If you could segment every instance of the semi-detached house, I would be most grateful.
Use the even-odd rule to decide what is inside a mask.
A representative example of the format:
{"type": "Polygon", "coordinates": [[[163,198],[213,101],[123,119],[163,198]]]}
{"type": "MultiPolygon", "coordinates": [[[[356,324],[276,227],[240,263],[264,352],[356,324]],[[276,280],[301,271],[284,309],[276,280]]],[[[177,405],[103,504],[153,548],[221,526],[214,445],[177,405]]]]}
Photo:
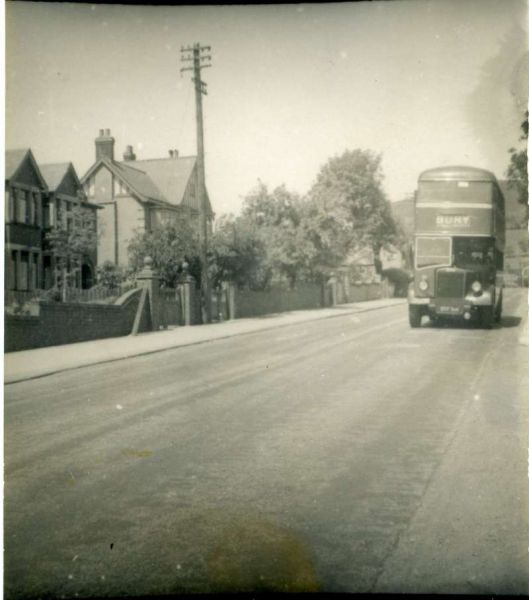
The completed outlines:
{"type": "MultiPolygon", "coordinates": [[[[72,164],[68,163],[38,165],[30,148],[6,150],[5,161],[5,290],[20,292],[31,292],[52,287],[55,281],[55,258],[46,238],[46,233],[56,226],[67,230],[72,226],[70,217],[75,207],[80,207],[94,216],[98,207],[87,201],[80,181],[72,164]]],[[[79,271],[70,273],[70,285],[79,288],[89,288],[93,282],[97,260],[96,251],[89,256],[80,257],[81,267],[79,271]]]]}
{"type": "MultiPolygon", "coordinates": [[[[105,260],[124,267],[129,266],[128,246],[135,234],[154,231],[164,223],[177,220],[186,212],[197,217],[199,213],[199,202],[197,180],[197,162],[194,156],[181,157],[176,150],[170,150],[168,157],[148,160],[138,160],[131,146],[127,146],[121,162],[114,159],[115,140],[107,129],[101,131],[95,142],[96,160],[81,180],[89,200],[103,207],[98,213],[98,260],[101,265],[105,260]]],[[[214,215],[207,197],[208,221],[210,231],[214,215]]]]}

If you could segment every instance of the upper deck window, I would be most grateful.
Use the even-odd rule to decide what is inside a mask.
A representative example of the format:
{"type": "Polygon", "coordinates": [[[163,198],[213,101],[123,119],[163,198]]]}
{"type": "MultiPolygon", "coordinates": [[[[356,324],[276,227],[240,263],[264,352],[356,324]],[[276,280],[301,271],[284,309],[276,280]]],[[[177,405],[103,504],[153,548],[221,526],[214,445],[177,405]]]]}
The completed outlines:
{"type": "Polygon", "coordinates": [[[418,202],[454,202],[477,203],[484,203],[491,204],[493,200],[493,184],[490,182],[476,181],[419,181],[418,202]]]}

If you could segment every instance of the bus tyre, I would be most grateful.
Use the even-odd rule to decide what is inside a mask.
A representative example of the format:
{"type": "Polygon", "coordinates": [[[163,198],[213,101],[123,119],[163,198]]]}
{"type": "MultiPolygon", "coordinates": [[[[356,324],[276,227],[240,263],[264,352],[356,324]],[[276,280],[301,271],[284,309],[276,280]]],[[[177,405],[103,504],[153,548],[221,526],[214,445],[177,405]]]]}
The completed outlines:
{"type": "Polygon", "coordinates": [[[497,306],[495,312],[495,319],[496,323],[501,321],[502,309],[502,294],[500,291],[500,294],[497,306]]]}
{"type": "Polygon", "coordinates": [[[483,306],[481,309],[480,319],[481,321],[481,326],[486,329],[492,328],[494,320],[494,306],[483,306]]]}
{"type": "Polygon", "coordinates": [[[420,327],[422,318],[422,313],[420,307],[413,305],[409,305],[409,323],[412,328],[420,327]]]}

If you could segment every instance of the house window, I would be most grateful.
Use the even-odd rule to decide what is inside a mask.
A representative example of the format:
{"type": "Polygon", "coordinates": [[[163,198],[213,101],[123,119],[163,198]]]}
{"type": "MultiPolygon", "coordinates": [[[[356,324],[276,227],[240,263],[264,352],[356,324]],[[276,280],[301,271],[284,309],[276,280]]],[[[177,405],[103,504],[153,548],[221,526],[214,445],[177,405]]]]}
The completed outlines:
{"type": "Polygon", "coordinates": [[[7,274],[6,272],[7,280],[7,288],[11,290],[16,290],[17,263],[17,251],[11,251],[9,254],[9,262],[7,266],[7,274]]]}
{"type": "Polygon", "coordinates": [[[18,189],[16,192],[16,209],[17,207],[16,221],[20,223],[26,223],[28,218],[28,208],[27,204],[26,191],[18,189]]]}
{"type": "Polygon", "coordinates": [[[44,289],[50,289],[53,285],[53,274],[51,256],[45,255],[43,258],[43,285],[44,289]]]}
{"type": "Polygon", "coordinates": [[[54,225],[55,227],[59,227],[61,226],[63,217],[62,212],[62,207],[61,200],[57,198],[56,201],[56,208],[55,221],[54,225]]]}
{"type": "Polygon", "coordinates": [[[45,228],[49,228],[51,220],[50,217],[51,206],[49,200],[48,202],[47,200],[43,202],[42,207],[42,227],[45,228]]]}
{"type": "Polygon", "coordinates": [[[86,195],[89,197],[94,197],[95,195],[95,181],[93,177],[86,182],[84,187],[86,195]]]}
{"type": "Polygon", "coordinates": [[[27,220],[27,224],[32,225],[34,224],[34,216],[35,218],[34,211],[33,198],[32,193],[28,191],[26,195],[27,201],[27,213],[28,211],[27,220]]]}
{"type": "Polygon", "coordinates": [[[41,213],[40,198],[40,194],[34,191],[33,196],[33,223],[37,226],[41,227],[41,213]]]}
{"type": "Polygon", "coordinates": [[[18,267],[17,282],[19,290],[28,290],[29,260],[29,253],[26,251],[22,251],[20,254],[20,261],[18,267]]]}
{"type": "Polygon", "coordinates": [[[5,189],[5,204],[4,213],[6,222],[12,221],[11,220],[11,215],[10,204],[11,198],[10,194],[9,189],[5,189]]]}
{"type": "Polygon", "coordinates": [[[65,209],[65,217],[64,224],[68,232],[71,232],[73,227],[72,203],[68,201],[64,201],[65,209]]]}
{"type": "Polygon", "coordinates": [[[123,195],[128,195],[129,191],[127,187],[122,181],[117,178],[114,178],[114,196],[123,195]]]}
{"type": "Polygon", "coordinates": [[[28,258],[28,289],[31,290],[36,289],[37,285],[37,270],[36,255],[32,253],[29,253],[28,258]]]}

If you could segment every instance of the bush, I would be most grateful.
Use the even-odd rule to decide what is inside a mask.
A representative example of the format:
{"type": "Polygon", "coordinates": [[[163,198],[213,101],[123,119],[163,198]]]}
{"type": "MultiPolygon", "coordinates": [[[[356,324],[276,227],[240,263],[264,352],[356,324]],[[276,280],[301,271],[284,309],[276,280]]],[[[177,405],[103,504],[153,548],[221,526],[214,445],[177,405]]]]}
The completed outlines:
{"type": "Polygon", "coordinates": [[[117,290],[126,278],[123,269],[117,265],[109,261],[105,261],[102,265],[97,268],[97,287],[102,287],[111,290],[117,290]]]}

